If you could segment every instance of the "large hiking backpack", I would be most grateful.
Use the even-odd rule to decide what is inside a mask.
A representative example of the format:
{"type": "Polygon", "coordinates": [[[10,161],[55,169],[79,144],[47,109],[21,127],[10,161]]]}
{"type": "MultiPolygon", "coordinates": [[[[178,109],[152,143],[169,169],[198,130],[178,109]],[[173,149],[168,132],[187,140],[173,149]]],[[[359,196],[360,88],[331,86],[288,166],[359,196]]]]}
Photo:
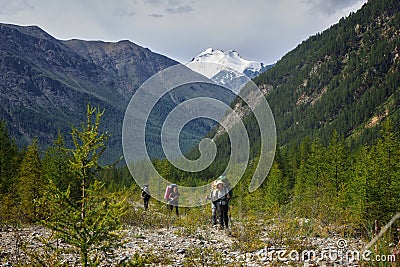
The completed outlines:
{"type": "Polygon", "coordinates": [[[170,193],[171,193],[173,188],[178,186],[175,184],[170,184],[172,185],[168,185],[165,190],[164,198],[167,202],[169,199],[170,193]]]}

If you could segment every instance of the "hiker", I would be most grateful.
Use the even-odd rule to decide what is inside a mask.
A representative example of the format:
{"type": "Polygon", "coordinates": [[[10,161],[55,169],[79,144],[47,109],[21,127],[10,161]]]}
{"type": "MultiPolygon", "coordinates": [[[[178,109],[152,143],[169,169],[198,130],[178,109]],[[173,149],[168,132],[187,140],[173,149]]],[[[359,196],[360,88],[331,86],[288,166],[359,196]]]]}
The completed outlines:
{"type": "Polygon", "coordinates": [[[229,227],[228,220],[228,202],[230,198],[229,192],[228,191],[224,183],[220,180],[218,180],[216,184],[217,188],[216,192],[217,204],[217,208],[219,215],[219,220],[221,229],[225,228],[224,227],[228,228],[229,227]]]}
{"type": "Polygon", "coordinates": [[[226,176],[224,175],[222,175],[217,178],[223,182],[225,186],[228,191],[230,197],[228,201],[232,199],[233,195],[233,188],[232,188],[230,183],[226,176]]]}
{"type": "Polygon", "coordinates": [[[207,199],[211,200],[211,204],[212,214],[211,216],[212,224],[214,227],[217,223],[217,206],[216,189],[216,181],[215,181],[211,183],[211,189],[209,194],[207,197],[207,199]]]}
{"type": "Polygon", "coordinates": [[[172,188],[172,192],[169,195],[168,200],[168,202],[169,206],[171,212],[172,210],[175,205],[176,215],[179,216],[178,206],[178,202],[180,194],[177,186],[175,186],[172,188]]]}
{"type": "Polygon", "coordinates": [[[141,196],[143,200],[144,204],[144,209],[147,210],[148,208],[149,200],[151,196],[150,195],[149,186],[146,184],[144,184],[142,188],[141,196]]]}
{"type": "Polygon", "coordinates": [[[233,189],[229,181],[225,175],[222,175],[221,177],[220,175],[218,179],[222,181],[224,184],[229,194],[228,205],[228,209],[229,219],[230,217],[230,211],[231,207],[230,203],[233,197],[233,189]]]}

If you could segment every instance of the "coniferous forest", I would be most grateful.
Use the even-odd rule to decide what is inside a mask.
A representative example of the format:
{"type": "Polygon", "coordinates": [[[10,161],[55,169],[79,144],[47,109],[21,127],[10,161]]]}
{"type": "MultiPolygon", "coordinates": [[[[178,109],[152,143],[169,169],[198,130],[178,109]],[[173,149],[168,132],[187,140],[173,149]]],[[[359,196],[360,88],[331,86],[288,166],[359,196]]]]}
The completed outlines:
{"type": "MultiPolygon", "coordinates": [[[[237,221],[231,235],[243,241],[244,249],[251,251],[262,245],[254,234],[267,224],[280,225],[282,233],[271,232],[274,236],[279,234],[281,245],[286,245],[289,239],[296,239],[299,234],[305,234],[298,224],[299,218],[308,222],[306,235],[328,236],[334,231],[343,236],[367,240],[376,233],[376,227],[383,227],[400,209],[400,182],[399,178],[400,164],[400,141],[392,121],[387,118],[381,125],[378,138],[370,145],[361,146],[357,149],[351,149],[343,137],[335,131],[326,147],[317,139],[305,138],[297,148],[279,149],[267,179],[257,191],[248,194],[247,189],[257,158],[253,159],[243,178],[235,188],[231,206],[231,216],[237,221]]],[[[100,166],[98,160],[106,148],[108,135],[97,130],[103,111],[88,107],[87,120],[80,128],[73,128],[71,132],[73,147],[67,147],[61,135],[54,141],[54,145],[42,152],[35,141],[24,150],[18,150],[13,139],[8,133],[4,122],[1,123],[1,221],[3,226],[42,225],[53,231],[54,236],[76,249],[80,256],[82,266],[99,265],[103,251],[121,246],[121,237],[118,231],[127,226],[158,228],[171,224],[167,209],[163,209],[163,204],[153,201],[149,213],[137,208],[140,202],[140,188],[133,180],[125,166],[100,166]]],[[[209,223],[208,207],[185,209],[182,218],[172,218],[172,224],[190,228],[195,219],[197,227],[208,227],[209,223]]],[[[187,173],[177,171],[165,159],[153,162],[166,178],[183,185],[197,185],[205,181],[193,175],[188,179],[187,173]]],[[[62,248],[47,247],[46,254],[37,254],[22,245],[21,249],[30,255],[29,263],[21,266],[35,266],[42,258],[51,263],[43,266],[55,266],[58,256],[65,252],[62,248]]],[[[383,241],[383,248],[379,252],[392,253],[398,240],[399,221],[394,223],[383,241]]],[[[209,180],[216,179],[209,170],[209,180]]],[[[47,239],[44,244],[50,245],[47,239]]]]}
{"type": "MultiPolygon", "coordinates": [[[[275,117],[278,140],[274,161],[266,180],[255,192],[249,193],[247,189],[258,162],[260,142],[254,117],[250,114],[243,119],[251,141],[251,159],[243,177],[233,191],[230,210],[232,225],[229,235],[237,250],[251,253],[268,246],[298,249],[307,247],[303,239],[338,237],[358,240],[365,245],[393,218],[400,212],[400,47],[400,2],[395,0],[371,0],[360,10],[323,32],[309,38],[277,62],[275,66],[253,80],[264,92],[275,117]],[[261,233],[265,233],[267,239],[261,239],[261,233]]],[[[41,250],[34,249],[22,241],[17,245],[22,256],[11,266],[74,266],[61,260],[64,254],[77,253],[80,266],[99,266],[119,248],[123,246],[123,232],[130,227],[156,229],[181,226],[180,234],[187,236],[200,236],[198,229],[210,229],[210,207],[182,208],[180,218],[172,215],[163,203],[151,199],[149,211],[141,207],[140,187],[136,184],[122,160],[110,165],[100,164],[109,147],[109,134],[100,127],[105,110],[87,105],[86,120],[79,126],[72,126],[69,136],[59,135],[51,147],[41,147],[36,139],[26,148],[17,148],[17,140],[8,132],[6,121],[0,121],[0,227],[18,229],[31,225],[44,227],[52,233],[38,240],[41,250]]],[[[185,186],[202,185],[218,178],[226,167],[229,150],[229,138],[224,134],[217,139],[218,154],[212,165],[200,173],[183,172],[174,167],[165,159],[154,159],[153,164],[166,179],[185,186]]],[[[400,262],[400,220],[395,220],[374,245],[372,254],[398,255],[400,262]]],[[[194,248],[186,253],[184,266],[226,266],[216,252],[194,248]]],[[[172,263],[149,252],[145,254],[136,254],[114,266],[146,266],[153,264],[167,266],[172,263]]],[[[362,266],[396,266],[396,262],[371,262],[360,260],[362,266]]],[[[12,255],[1,254],[0,263],[11,260],[12,255]]],[[[187,156],[195,159],[198,155],[198,149],[193,149],[187,156]]],[[[239,108],[244,105],[239,98],[231,105],[239,108]]],[[[270,261],[268,266],[281,266],[279,262],[270,261]]]]}

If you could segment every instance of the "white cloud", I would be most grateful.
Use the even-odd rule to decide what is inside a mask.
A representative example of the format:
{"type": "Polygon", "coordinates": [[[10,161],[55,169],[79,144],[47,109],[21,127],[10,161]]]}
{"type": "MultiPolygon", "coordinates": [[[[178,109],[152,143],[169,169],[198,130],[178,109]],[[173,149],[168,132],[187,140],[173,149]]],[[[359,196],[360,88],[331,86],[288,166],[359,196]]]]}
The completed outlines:
{"type": "Polygon", "coordinates": [[[21,11],[28,9],[32,9],[33,8],[32,5],[29,4],[27,0],[0,0],[0,15],[12,15],[16,14],[21,11]]]}
{"type": "Polygon", "coordinates": [[[309,3],[311,6],[310,11],[312,14],[319,13],[323,13],[329,15],[336,14],[334,13],[339,12],[345,9],[361,2],[363,1],[359,0],[305,0],[305,2],[309,3]]]}
{"type": "Polygon", "coordinates": [[[76,38],[115,41],[127,39],[185,63],[209,46],[225,50],[232,49],[236,50],[245,58],[261,61],[268,64],[273,63],[308,37],[327,28],[344,16],[360,7],[365,0],[224,0],[203,0],[199,1],[189,0],[105,0],[101,1],[93,0],[70,0],[66,1],[44,0],[0,0],[2,8],[0,14],[0,21],[10,23],[26,25],[38,25],[57,38],[64,39],[76,38]]]}

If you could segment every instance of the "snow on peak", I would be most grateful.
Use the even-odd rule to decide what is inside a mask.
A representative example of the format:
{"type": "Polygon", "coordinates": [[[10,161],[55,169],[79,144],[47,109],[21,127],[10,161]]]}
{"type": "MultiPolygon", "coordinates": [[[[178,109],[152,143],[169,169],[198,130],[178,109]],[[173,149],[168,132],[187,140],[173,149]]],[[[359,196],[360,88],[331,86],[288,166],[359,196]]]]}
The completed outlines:
{"type": "Polygon", "coordinates": [[[238,93],[241,89],[250,79],[255,77],[265,71],[267,67],[261,63],[254,61],[247,60],[241,57],[237,51],[233,50],[224,51],[218,49],[208,48],[190,61],[186,66],[210,79],[217,84],[228,88],[238,93]]]}
{"type": "Polygon", "coordinates": [[[213,63],[223,65],[228,67],[241,73],[245,73],[249,71],[254,72],[259,72],[263,69],[264,65],[261,63],[254,61],[247,60],[241,57],[237,51],[233,50],[225,51],[217,49],[209,48],[197,55],[191,62],[200,62],[213,63]]]}
{"type": "Polygon", "coordinates": [[[197,57],[203,56],[206,55],[211,54],[215,51],[214,50],[213,48],[207,48],[206,50],[200,53],[197,57]]]}

